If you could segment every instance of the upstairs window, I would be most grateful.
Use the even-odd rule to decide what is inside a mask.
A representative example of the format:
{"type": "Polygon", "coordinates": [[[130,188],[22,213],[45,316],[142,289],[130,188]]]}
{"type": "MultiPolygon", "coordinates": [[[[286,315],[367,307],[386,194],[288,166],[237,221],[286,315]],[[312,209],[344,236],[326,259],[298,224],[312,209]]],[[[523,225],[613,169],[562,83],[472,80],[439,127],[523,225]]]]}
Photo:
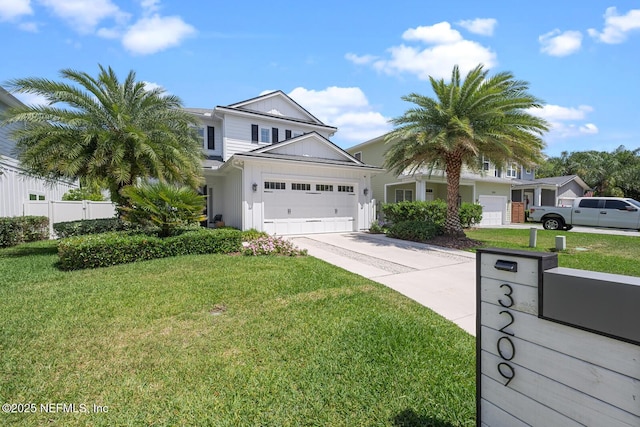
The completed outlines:
{"type": "Polygon", "coordinates": [[[252,124],[251,127],[251,139],[252,143],[257,143],[259,139],[258,138],[259,132],[259,128],[257,124],[252,124]]]}
{"type": "Polygon", "coordinates": [[[508,167],[507,171],[506,172],[506,176],[509,177],[513,178],[517,178],[518,167],[516,163],[511,163],[508,167]]]}
{"type": "Polygon", "coordinates": [[[272,140],[274,144],[278,142],[279,142],[279,129],[277,128],[272,128],[272,140]]]}
{"type": "Polygon", "coordinates": [[[207,149],[210,150],[215,150],[215,128],[211,126],[207,126],[207,149]]]}
{"type": "Polygon", "coordinates": [[[270,137],[270,129],[266,128],[261,128],[260,131],[260,142],[265,143],[269,143],[271,142],[270,137]]]}
{"type": "Polygon", "coordinates": [[[292,131],[288,129],[286,129],[285,132],[285,140],[291,139],[292,135],[292,131]]]}

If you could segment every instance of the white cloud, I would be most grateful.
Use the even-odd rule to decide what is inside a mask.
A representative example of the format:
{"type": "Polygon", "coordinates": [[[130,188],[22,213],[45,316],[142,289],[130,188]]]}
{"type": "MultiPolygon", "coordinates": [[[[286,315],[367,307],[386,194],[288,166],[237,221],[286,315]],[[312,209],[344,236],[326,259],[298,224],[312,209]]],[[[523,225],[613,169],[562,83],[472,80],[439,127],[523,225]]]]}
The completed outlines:
{"type": "Polygon", "coordinates": [[[403,45],[390,48],[390,59],[377,61],[373,64],[375,69],[390,74],[395,74],[406,72],[415,75],[424,80],[428,80],[429,76],[436,78],[445,78],[450,77],[454,65],[458,65],[463,74],[475,67],[480,63],[484,64],[487,69],[496,65],[496,54],[475,42],[464,40],[455,43],[440,45],[424,49],[403,45]]]}
{"type": "MultiPolygon", "coordinates": [[[[187,37],[196,33],[195,28],[185,22],[178,16],[162,16],[157,13],[161,8],[161,0],[136,0],[142,10],[139,20],[133,22],[131,14],[122,10],[113,0],[35,0],[54,16],[63,21],[82,35],[92,34],[105,39],[120,40],[123,46],[131,53],[143,55],[155,53],[178,45],[187,37]]],[[[0,0],[0,21],[9,20],[14,20],[23,16],[33,14],[30,0],[0,0]]],[[[20,22],[16,24],[22,31],[38,32],[40,26],[35,22],[20,22]]]]}
{"type": "Polygon", "coordinates": [[[570,107],[564,107],[552,104],[548,104],[540,108],[528,110],[530,113],[549,121],[583,120],[587,114],[593,111],[593,108],[587,105],[581,105],[576,108],[570,107]]]}
{"type": "Polygon", "coordinates": [[[492,36],[495,28],[497,24],[497,20],[492,18],[477,18],[473,20],[463,20],[458,22],[457,24],[466,29],[472,33],[487,36],[492,36]]]}
{"type": "Polygon", "coordinates": [[[426,47],[403,44],[386,49],[389,55],[385,58],[376,59],[373,55],[358,55],[351,53],[344,56],[349,60],[357,64],[370,64],[375,69],[381,72],[392,75],[404,73],[415,74],[419,79],[427,80],[431,76],[438,78],[446,78],[450,76],[454,65],[458,65],[463,74],[481,63],[487,68],[497,65],[496,53],[474,41],[464,39],[458,31],[451,28],[449,22],[442,22],[431,26],[422,26],[406,30],[402,36],[405,41],[417,41],[430,45],[426,47]]]}
{"type": "Polygon", "coordinates": [[[452,29],[450,24],[445,21],[429,26],[420,26],[416,28],[411,28],[405,31],[402,36],[403,40],[416,41],[421,41],[427,44],[444,44],[457,42],[463,39],[460,33],[456,30],[452,29]]]}
{"type": "Polygon", "coordinates": [[[109,0],[94,0],[90,1],[82,0],[40,0],[38,1],[51,10],[56,15],[66,21],[77,31],[82,34],[88,34],[93,32],[100,22],[111,17],[118,22],[125,22],[130,15],[120,10],[120,8],[109,0]]]}
{"type": "Polygon", "coordinates": [[[44,106],[49,104],[46,98],[42,96],[37,94],[23,93],[13,93],[14,96],[24,104],[28,106],[44,106]]]}
{"type": "Polygon", "coordinates": [[[185,38],[195,34],[195,28],[185,22],[178,16],[172,16],[162,17],[156,14],[150,17],[140,19],[135,24],[128,28],[122,39],[123,46],[132,53],[141,55],[152,54],[180,44],[185,38]]]}
{"type": "Polygon", "coordinates": [[[158,0],[140,0],[140,2],[141,6],[146,13],[153,13],[157,12],[160,8],[160,1],[158,0]]]}
{"type": "Polygon", "coordinates": [[[624,15],[619,15],[616,7],[610,7],[606,9],[604,16],[605,24],[601,33],[595,29],[589,29],[588,32],[591,36],[602,42],[609,44],[618,44],[624,42],[627,38],[629,32],[640,29],[640,9],[633,9],[629,11],[624,15]]]}
{"type": "Polygon", "coordinates": [[[566,56],[576,52],[580,49],[583,37],[581,31],[568,31],[562,32],[558,29],[556,29],[543,35],[539,36],[539,41],[541,45],[541,52],[545,53],[552,56],[566,56]]]}
{"type": "Polygon", "coordinates": [[[360,56],[353,53],[347,53],[344,58],[358,65],[364,65],[369,64],[378,59],[378,57],[373,55],[364,55],[360,56]]]}
{"type": "Polygon", "coordinates": [[[600,131],[594,123],[575,123],[585,121],[589,113],[593,112],[593,108],[587,105],[581,105],[577,107],[566,107],[549,104],[537,109],[530,109],[529,112],[548,121],[550,125],[550,133],[546,136],[550,140],[565,139],[578,136],[596,134],[600,131]]]}
{"type": "Polygon", "coordinates": [[[580,133],[587,134],[596,134],[600,131],[599,130],[595,124],[591,123],[588,123],[584,125],[579,127],[579,129],[580,133]]]}
{"type": "Polygon", "coordinates": [[[34,14],[30,4],[30,0],[0,0],[0,21],[10,21],[25,15],[29,15],[34,14]]]}
{"type": "Polygon", "coordinates": [[[305,107],[308,111],[326,124],[338,127],[337,138],[347,141],[360,142],[379,136],[391,130],[391,126],[383,115],[375,111],[360,88],[356,87],[337,87],[333,86],[319,91],[298,87],[292,90],[288,95],[294,100],[305,107]]]}
{"type": "Polygon", "coordinates": [[[143,81],[146,90],[149,91],[156,89],[160,89],[164,90],[164,87],[161,85],[154,82],[143,81]]]}

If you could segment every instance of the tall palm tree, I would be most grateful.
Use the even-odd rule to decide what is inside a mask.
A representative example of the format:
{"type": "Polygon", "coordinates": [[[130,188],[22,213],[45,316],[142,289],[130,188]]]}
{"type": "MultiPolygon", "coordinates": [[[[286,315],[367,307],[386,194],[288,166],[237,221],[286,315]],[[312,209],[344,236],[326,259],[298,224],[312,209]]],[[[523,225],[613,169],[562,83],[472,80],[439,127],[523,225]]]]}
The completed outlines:
{"type": "Polygon", "coordinates": [[[135,72],[130,71],[125,80],[120,82],[113,69],[100,66],[97,79],[84,72],[64,68],[59,74],[69,82],[59,82],[41,78],[25,78],[8,81],[9,88],[16,92],[40,95],[46,99],[48,105],[28,106],[10,109],[3,124],[23,123],[12,132],[20,162],[33,173],[48,178],[79,178],[106,182],[110,191],[112,200],[118,203],[126,203],[119,190],[136,182],[137,178],[155,178],[163,182],[183,183],[195,188],[202,182],[201,147],[191,127],[196,124],[195,118],[182,110],[181,100],[159,88],[148,88],[144,82],[137,82],[135,72]]]}
{"type": "Polygon", "coordinates": [[[526,166],[541,162],[544,143],[540,136],[549,129],[547,122],[529,113],[528,109],[540,107],[542,102],[528,93],[528,83],[515,79],[510,72],[502,72],[490,77],[481,64],[468,73],[463,83],[458,66],[454,66],[450,83],[429,77],[435,98],[413,93],[402,98],[417,105],[391,121],[397,127],[387,135],[386,141],[390,146],[386,153],[385,167],[398,174],[413,174],[424,168],[445,170],[447,182],[447,218],[445,222],[445,234],[453,236],[465,236],[457,214],[460,176],[463,165],[478,170],[478,157],[482,156],[498,165],[514,161],[526,166]]]}

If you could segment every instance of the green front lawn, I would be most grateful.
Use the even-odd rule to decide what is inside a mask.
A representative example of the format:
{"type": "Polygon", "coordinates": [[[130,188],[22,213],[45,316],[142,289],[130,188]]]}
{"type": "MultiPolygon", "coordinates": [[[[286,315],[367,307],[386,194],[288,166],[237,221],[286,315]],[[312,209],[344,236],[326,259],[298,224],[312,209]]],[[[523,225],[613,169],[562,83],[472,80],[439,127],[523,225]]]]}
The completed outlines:
{"type": "Polygon", "coordinates": [[[640,238],[632,236],[614,235],[560,231],[537,230],[537,248],[529,248],[529,229],[490,228],[492,229],[479,229],[465,230],[467,237],[481,241],[484,246],[517,249],[544,251],[552,251],[555,247],[555,236],[566,236],[566,250],[558,253],[559,266],[564,267],[634,276],[640,276],[640,238]]]}
{"type": "Polygon", "coordinates": [[[214,255],[175,257],[93,270],[63,272],[53,267],[57,259],[54,242],[42,242],[0,250],[0,403],[37,404],[36,414],[0,414],[0,425],[185,426],[475,426],[475,338],[426,308],[385,287],[310,257],[254,257],[214,255]],[[64,413],[65,408],[54,403],[76,404],[76,410],[92,412],[94,404],[107,409],[106,413],[64,413]],[[59,412],[44,413],[41,405],[59,412]]]}

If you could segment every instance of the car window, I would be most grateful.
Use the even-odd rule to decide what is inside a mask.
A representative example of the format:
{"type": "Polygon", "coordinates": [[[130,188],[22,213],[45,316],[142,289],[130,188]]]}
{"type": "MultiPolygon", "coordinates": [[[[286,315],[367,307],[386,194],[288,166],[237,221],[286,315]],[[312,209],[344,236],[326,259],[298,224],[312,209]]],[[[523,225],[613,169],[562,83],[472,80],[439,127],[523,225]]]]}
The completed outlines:
{"type": "Polygon", "coordinates": [[[640,202],[636,200],[632,199],[626,199],[627,202],[633,205],[635,205],[635,207],[640,208],[640,202]]]}
{"type": "Polygon", "coordinates": [[[598,208],[600,200],[601,199],[596,199],[588,198],[586,199],[582,199],[579,204],[579,207],[584,208],[598,208]]]}
{"type": "Polygon", "coordinates": [[[629,204],[623,201],[619,200],[606,200],[605,203],[605,209],[626,210],[629,205],[629,204]]]}

